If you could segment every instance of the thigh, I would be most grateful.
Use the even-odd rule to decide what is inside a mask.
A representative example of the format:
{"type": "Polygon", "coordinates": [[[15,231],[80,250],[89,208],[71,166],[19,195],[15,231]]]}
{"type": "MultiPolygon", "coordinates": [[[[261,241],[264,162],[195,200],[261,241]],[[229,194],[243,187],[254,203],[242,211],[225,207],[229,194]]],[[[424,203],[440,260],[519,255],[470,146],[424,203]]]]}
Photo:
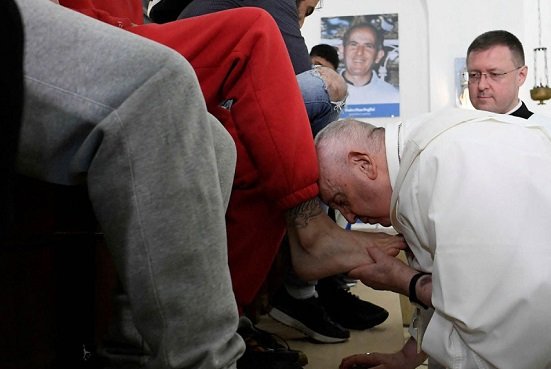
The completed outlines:
{"type": "Polygon", "coordinates": [[[24,75],[26,99],[24,118],[22,123],[17,163],[20,173],[48,181],[72,185],[83,179],[71,173],[71,160],[81,150],[85,142],[91,143],[89,135],[96,125],[115,110],[131,95],[160,70],[169,58],[182,58],[171,50],[162,46],[44,0],[17,0],[22,16],[25,33],[24,75]]]}

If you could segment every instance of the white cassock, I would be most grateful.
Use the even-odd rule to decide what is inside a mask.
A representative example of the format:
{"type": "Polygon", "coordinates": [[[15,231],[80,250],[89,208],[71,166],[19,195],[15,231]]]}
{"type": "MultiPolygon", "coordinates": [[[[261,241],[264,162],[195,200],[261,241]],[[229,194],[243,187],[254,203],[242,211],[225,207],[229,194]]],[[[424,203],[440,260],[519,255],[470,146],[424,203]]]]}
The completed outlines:
{"type": "Polygon", "coordinates": [[[450,109],[442,112],[399,123],[389,125],[386,130],[386,152],[393,189],[392,210],[394,228],[404,235],[415,257],[411,265],[417,269],[433,273],[432,309],[428,313],[422,345],[423,351],[450,369],[496,368],[503,369],[538,369],[551,368],[551,131],[539,122],[486,112],[450,109]]]}

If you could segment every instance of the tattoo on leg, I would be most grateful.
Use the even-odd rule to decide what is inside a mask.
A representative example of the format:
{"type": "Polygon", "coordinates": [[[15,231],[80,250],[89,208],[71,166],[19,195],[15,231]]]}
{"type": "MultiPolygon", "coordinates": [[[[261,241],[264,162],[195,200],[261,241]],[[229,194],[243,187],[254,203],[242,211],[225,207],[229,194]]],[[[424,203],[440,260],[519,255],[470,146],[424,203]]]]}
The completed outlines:
{"type": "Polygon", "coordinates": [[[311,219],[321,214],[322,212],[318,199],[314,197],[314,199],[309,200],[302,203],[287,212],[287,221],[288,225],[293,226],[297,228],[302,228],[306,227],[311,219]]]}

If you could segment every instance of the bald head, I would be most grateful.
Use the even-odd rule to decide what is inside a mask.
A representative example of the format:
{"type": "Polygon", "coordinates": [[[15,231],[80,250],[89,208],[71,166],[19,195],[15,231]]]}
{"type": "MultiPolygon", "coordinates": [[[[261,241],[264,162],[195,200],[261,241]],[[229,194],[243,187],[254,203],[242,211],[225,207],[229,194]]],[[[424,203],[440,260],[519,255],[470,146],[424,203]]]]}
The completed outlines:
{"type": "Polygon", "coordinates": [[[316,135],[315,142],[318,156],[320,172],[319,185],[321,199],[331,207],[340,211],[350,223],[358,219],[366,223],[379,223],[385,225],[390,224],[389,215],[391,190],[384,142],[385,138],[384,129],[373,125],[355,120],[340,120],[330,124],[316,135]]]}
{"type": "Polygon", "coordinates": [[[367,150],[372,152],[376,152],[381,150],[384,143],[384,129],[375,126],[371,124],[352,119],[344,119],[332,123],[319,132],[315,139],[316,149],[320,158],[320,165],[322,156],[324,158],[323,162],[339,164],[344,164],[349,151],[356,151],[367,150]]]}

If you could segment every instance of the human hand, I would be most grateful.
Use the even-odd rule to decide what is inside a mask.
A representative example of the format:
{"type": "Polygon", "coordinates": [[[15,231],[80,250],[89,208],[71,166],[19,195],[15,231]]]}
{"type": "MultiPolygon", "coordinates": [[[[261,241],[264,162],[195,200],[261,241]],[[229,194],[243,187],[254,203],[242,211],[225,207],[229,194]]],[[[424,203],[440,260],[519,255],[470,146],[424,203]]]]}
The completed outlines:
{"type": "Polygon", "coordinates": [[[381,369],[412,369],[416,368],[426,360],[427,356],[424,352],[417,352],[417,346],[416,341],[411,337],[405,344],[399,352],[393,353],[372,353],[353,355],[343,359],[339,368],[342,369],[354,369],[368,368],[381,369]]]}
{"type": "Polygon", "coordinates": [[[321,66],[316,66],[315,70],[318,72],[325,83],[329,97],[332,102],[338,102],[344,100],[347,96],[347,86],[346,82],[342,76],[338,73],[332,69],[327,67],[321,66]]]}
{"type": "Polygon", "coordinates": [[[407,295],[408,291],[409,282],[416,271],[400,260],[386,253],[378,247],[369,247],[368,250],[369,255],[373,261],[372,263],[367,263],[351,270],[348,275],[353,278],[360,279],[366,285],[375,289],[382,290],[388,290],[407,295]]]}
{"type": "Polygon", "coordinates": [[[381,353],[372,353],[352,355],[343,359],[338,369],[361,369],[365,368],[386,369],[405,369],[409,367],[406,359],[402,352],[397,352],[389,354],[381,353]]]}

